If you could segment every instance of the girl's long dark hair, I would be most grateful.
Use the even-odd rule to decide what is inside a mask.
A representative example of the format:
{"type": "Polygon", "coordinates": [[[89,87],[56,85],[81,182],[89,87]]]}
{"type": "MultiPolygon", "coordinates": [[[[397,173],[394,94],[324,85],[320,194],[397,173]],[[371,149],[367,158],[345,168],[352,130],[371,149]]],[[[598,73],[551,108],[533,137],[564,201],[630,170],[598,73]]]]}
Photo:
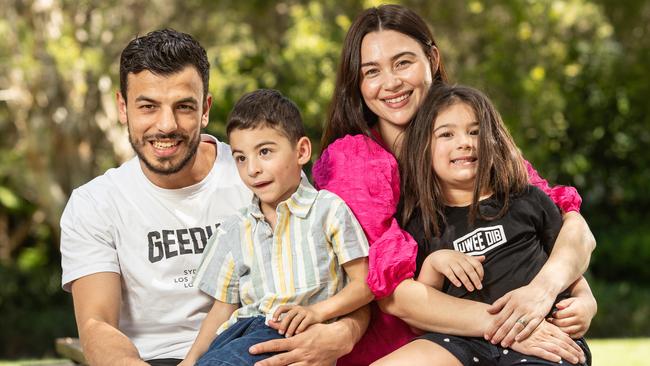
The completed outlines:
{"type": "Polygon", "coordinates": [[[499,114],[486,95],[475,89],[464,86],[443,85],[432,87],[413,121],[406,130],[399,158],[402,182],[403,206],[401,221],[403,228],[412,217],[415,211],[420,210],[426,237],[439,236],[444,219],[444,197],[440,181],[433,169],[431,153],[434,123],[439,114],[454,104],[463,103],[472,109],[479,123],[478,168],[475,180],[473,199],[470,207],[469,224],[473,225],[476,218],[488,220],[500,217],[508,210],[510,195],[522,193],[527,185],[528,177],[522,156],[499,114]],[[478,208],[478,203],[481,193],[490,190],[503,204],[496,216],[486,217],[478,208]]]}
{"type": "Polygon", "coordinates": [[[331,103],[327,122],[321,142],[322,150],[335,140],[349,134],[364,134],[371,137],[370,129],[377,123],[377,116],[368,108],[363,100],[360,90],[361,74],[361,43],[366,34],[381,30],[394,30],[412,38],[420,44],[425,54],[429,56],[433,81],[432,85],[446,83],[447,77],[439,50],[436,69],[434,48],[436,44],[430,29],[421,17],[411,10],[401,5],[382,5],[364,10],[355,20],[347,32],[341,54],[335,87],[331,103]]]}

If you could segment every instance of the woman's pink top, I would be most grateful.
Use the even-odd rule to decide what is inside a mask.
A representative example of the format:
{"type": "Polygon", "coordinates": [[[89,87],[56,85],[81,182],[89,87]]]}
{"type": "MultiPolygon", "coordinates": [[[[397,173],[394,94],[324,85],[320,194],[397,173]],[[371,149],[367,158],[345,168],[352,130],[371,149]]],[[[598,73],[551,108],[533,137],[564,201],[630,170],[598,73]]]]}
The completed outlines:
{"type": "MultiPolygon", "coordinates": [[[[400,196],[400,182],[398,165],[394,156],[374,140],[364,135],[348,135],[330,144],[313,167],[312,174],[318,189],[326,189],[338,195],[348,204],[363,228],[370,244],[368,284],[377,299],[390,295],[401,281],[413,277],[416,264],[417,244],[409,234],[401,229],[394,217],[400,196]]],[[[365,334],[355,346],[352,352],[338,361],[337,365],[367,365],[402,346],[414,338],[414,334],[401,319],[381,312],[373,301],[371,321],[365,334]]],[[[530,163],[526,162],[530,182],[545,191],[564,212],[580,210],[581,198],[573,187],[558,186],[551,188],[545,180],[539,176],[530,163]]]]}

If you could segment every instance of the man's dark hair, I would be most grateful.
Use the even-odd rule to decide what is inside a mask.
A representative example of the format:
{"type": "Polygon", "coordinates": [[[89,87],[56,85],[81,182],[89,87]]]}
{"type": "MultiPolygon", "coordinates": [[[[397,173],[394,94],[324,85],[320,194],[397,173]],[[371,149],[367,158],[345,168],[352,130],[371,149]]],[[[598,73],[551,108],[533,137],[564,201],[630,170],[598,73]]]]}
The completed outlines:
{"type": "Polygon", "coordinates": [[[248,93],[241,97],[235,105],[229,115],[226,130],[228,136],[234,130],[255,129],[261,127],[270,127],[275,129],[287,136],[290,141],[295,144],[302,137],[306,135],[299,109],[291,100],[282,95],[279,91],[271,89],[261,89],[248,93]]]}
{"type": "Polygon", "coordinates": [[[203,85],[203,99],[207,97],[209,80],[209,64],[205,50],[191,35],[170,29],[164,29],[151,32],[144,36],[137,37],[131,41],[121,53],[120,62],[120,91],[124,99],[127,100],[127,78],[129,73],[136,74],[146,69],[156,75],[167,76],[179,72],[187,66],[193,66],[201,77],[203,85]]]}

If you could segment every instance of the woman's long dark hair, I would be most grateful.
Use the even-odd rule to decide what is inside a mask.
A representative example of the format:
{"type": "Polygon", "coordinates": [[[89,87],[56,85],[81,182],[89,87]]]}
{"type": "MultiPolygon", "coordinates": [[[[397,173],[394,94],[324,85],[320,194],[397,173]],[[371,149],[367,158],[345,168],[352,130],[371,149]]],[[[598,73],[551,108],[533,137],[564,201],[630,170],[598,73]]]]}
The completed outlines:
{"type": "Polygon", "coordinates": [[[444,85],[431,88],[413,122],[407,127],[399,156],[402,182],[403,206],[401,222],[403,228],[418,208],[421,212],[422,222],[426,237],[439,236],[441,224],[444,224],[444,205],[445,199],[440,181],[434,171],[432,163],[432,143],[434,123],[439,114],[451,106],[461,102],[472,109],[479,124],[478,147],[478,168],[475,180],[473,198],[468,219],[471,226],[476,218],[488,220],[500,217],[508,210],[510,196],[524,191],[528,181],[528,177],[522,156],[499,114],[485,94],[471,87],[444,85]],[[478,202],[482,192],[491,191],[503,204],[498,213],[493,216],[485,216],[478,208],[478,202]]]}
{"type": "Polygon", "coordinates": [[[322,139],[321,144],[323,150],[332,142],[348,134],[364,134],[372,137],[369,129],[377,123],[377,116],[368,108],[363,100],[360,90],[361,74],[361,43],[366,34],[381,30],[393,30],[411,37],[420,44],[425,54],[429,56],[433,81],[432,86],[448,81],[439,51],[436,64],[434,60],[436,44],[430,29],[421,17],[411,10],[401,5],[383,5],[364,10],[355,20],[348,31],[345,40],[340,59],[335,87],[329,111],[328,119],[322,139]]]}

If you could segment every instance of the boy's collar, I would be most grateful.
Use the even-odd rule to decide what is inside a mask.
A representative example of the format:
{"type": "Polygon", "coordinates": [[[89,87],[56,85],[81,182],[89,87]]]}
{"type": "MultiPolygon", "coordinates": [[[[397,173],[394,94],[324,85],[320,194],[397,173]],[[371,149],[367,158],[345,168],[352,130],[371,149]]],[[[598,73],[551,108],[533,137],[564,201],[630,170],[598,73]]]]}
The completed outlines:
{"type": "MultiPolygon", "coordinates": [[[[303,176],[297,190],[286,200],[279,203],[278,207],[285,205],[287,206],[292,215],[302,218],[306,218],[318,194],[318,192],[309,182],[307,178],[303,176]]],[[[258,220],[265,219],[260,207],[260,201],[258,197],[254,195],[250,206],[249,207],[249,213],[258,220]]]]}

